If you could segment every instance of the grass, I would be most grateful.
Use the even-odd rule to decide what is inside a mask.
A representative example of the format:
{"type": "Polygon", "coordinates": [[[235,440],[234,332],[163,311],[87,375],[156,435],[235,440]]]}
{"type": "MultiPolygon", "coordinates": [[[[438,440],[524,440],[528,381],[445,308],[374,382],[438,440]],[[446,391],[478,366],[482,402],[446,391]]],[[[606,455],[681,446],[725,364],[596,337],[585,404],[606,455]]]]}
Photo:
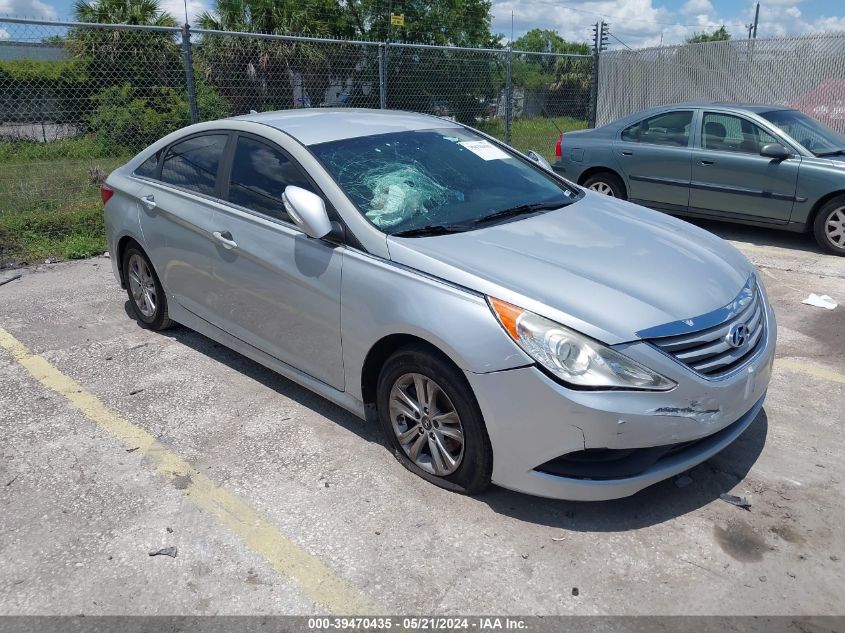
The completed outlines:
{"type": "Polygon", "coordinates": [[[0,142],[0,266],[36,262],[48,259],[78,259],[102,253],[106,249],[102,207],[96,177],[97,170],[107,172],[129,159],[127,155],[117,156],[107,151],[90,137],[45,143],[17,142],[0,142]]]}
{"type": "MultiPolygon", "coordinates": [[[[558,128],[564,132],[587,128],[587,121],[569,117],[560,117],[550,118],[545,117],[541,118],[534,118],[514,119],[511,126],[511,145],[521,151],[534,150],[551,162],[556,160],[554,154],[556,141],[560,133],[558,128]]],[[[504,121],[499,118],[476,125],[479,129],[500,139],[504,139],[504,121]]]]}

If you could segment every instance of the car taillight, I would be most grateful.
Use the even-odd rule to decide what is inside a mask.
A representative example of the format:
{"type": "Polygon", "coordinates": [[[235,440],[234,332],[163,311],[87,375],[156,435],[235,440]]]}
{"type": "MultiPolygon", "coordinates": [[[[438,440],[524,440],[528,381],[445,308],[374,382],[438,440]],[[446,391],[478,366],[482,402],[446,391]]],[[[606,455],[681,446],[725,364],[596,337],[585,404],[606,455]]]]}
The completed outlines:
{"type": "Polygon", "coordinates": [[[556,143],[555,150],[555,155],[557,159],[561,159],[562,155],[562,149],[563,133],[561,133],[556,143]]]}
{"type": "Polygon", "coordinates": [[[100,186],[101,197],[103,205],[105,205],[113,195],[114,191],[109,187],[104,184],[100,186]]]}

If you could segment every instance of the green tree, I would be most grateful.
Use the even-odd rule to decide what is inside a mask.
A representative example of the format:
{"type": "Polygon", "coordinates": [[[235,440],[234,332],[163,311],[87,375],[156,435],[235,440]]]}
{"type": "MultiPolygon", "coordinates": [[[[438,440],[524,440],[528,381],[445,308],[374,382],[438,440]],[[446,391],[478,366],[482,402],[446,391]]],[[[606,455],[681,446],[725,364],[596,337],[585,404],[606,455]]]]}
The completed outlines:
{"type": "MultiPolygon", "coordinates": [[[[260,110],[281,109],[304,105],[303,95],[320,100],[332,84],[351,64],[353,75],[355,67],[370,68],[376,64],[375,51],[370,51],[372,60],[359,60],[364,53],[355,45],[329,44],[226,35],[206,34],[195,48],[195,58],[203,76],[223,93],[231,104],[234,113],[244,113],[252,109],[260,110]]],[[[355,34],[351,24],[351,15],[334,0],[217,0],[214,12],[205,11],[198,19],[199,26],[206,29],[271,34],[302,34],[321,37],[350,37],[355,34]]]]}
{"type": "Polygon", "coordinates": [[[77,0],[74,5],[74,13],[77,20],[82,22],[97,23],[166,26],[175,26],[176,22],[170,14],[161,9],[157,0],[90,0],[77,0]]]}
{"type": "MultiPolygon", "coordinates": [[[[111,29],[76,27],[69,31],[66,42],[74,60],[85,67],[89,80],[86,119],[90,129],[104,145],[112,149],[136,151],[164,135],[189,123],[189,111],[182,58],[177,33],[172,30],[151,30],[111,29]]],[[[175,27],[177,21],[159,5],[159,0],[77,0],[74,8],[77,21],[91,23],[175,27]]],[[[198,110],[202,118],[218,118],[228,114],[228,106],[219,93],[199,78],[197,82],[198,110]]]]}
{"type": "Polygon", "coordinates": [[[584,43],[570,42],[561,37],[557,32],[551,30],[535,28],[526,33],[513,41],[512,46],[514,50],[546,53],[564,53],[589,54],[591,50],[588,44],[584,43]]]}
{"type": "Polygon", "coordinates": [[[726,27],[723,25],[711,33],[702,32],[700,33],[696,33],[685,41],[690,44],[718,41],[726,41],[731,39],[731,35],[727,32],[726,27]]]}
{"type": "Polygon", "coordinates": [[[384,40],[389,36],[391,41],[425,44],[477,47],[498,47],[498,38],[491,33],[491,0],[392,0],[392,13],[404,15],[404,26],[389,26],[388,3],[383,0],[347,0],[346,4],[352,13],[360,18],[356,25],[356,33],[365,38],[384,40]]]}
{"type": "Polygon", "coordinates": [[[586,115],[591,75],[591,58],[560,55],[589,55],[591,48],[585,43],[569,42],[553,30],[533,29],[512,42],[513,50],[542,54],[515,53],[513,60],[512,75],[514,84],[524,92],[523,103],[528,112],[552,116],[571,116],[582,118],[586,115]]]}
{"type": "MultiPolygon", "coordinates": [[[[138,87],[157,85],[175,85],[179,80],[181,58],[174,33],[166,31],[140,31],[81,27],[73,29],[68,33],[67,44],[75,58],[87,60],[93,85],[98,88],[128,82],[138,87]]],[[[177,26],[174,18],[160,8],[158,0],[77,0],[74,7],[76,21],[103,24],[123,24],[168,27],[177,26]]]]}
{"type": "Polygon", "coordinates": [[[205,11],[197,19],[199,27],[207,29],[273,34],[295,34],[328,37],[350,37],[355,33],[351,25],[352,16],[341,7],[336,0],[216,0],[214,12],[205,11]]]}
{"type": "MultiPolygon", "coordinates": [[[[196,57],[208,81],[220,89],[237,112],[321,104],[333,91],[342,93],[347,105],[378,105],[378,61],[376,48],[350,44],[328,44],[205,34],[197,49],[196,57]]],[[[490,33],[490,0],[392,0],[392,13],[405,15],[405,26],[389,26],[389,4],[381,0],[216,0],[214,11],[205,12],[198,19],[199,26],[207,29],[275,34],[301,34],[347,39],[387,40],[440,45],[493,46],[496,40],[490,33]]],[[[410,96],[416,109],[436,109],[443,98],[480,106],[477,98],[470,96],[480,78],[460,73],[464,67],[459,56],[436,52],[436,64],[422,64],[419,58],[433,55],[395,47],[389,50],[388,70],[391,87],[397,87],[391,107],[406,105],[400,91],[410,96]]],[[[490,82],[488,71],[482,80],[490,82]]]]}

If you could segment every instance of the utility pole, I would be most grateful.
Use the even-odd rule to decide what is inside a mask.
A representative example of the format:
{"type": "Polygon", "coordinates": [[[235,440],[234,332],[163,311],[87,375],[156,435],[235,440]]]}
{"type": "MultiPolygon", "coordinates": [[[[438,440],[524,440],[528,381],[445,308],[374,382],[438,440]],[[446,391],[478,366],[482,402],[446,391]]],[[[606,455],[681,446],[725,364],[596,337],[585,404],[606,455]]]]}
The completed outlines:
{"type": "Polygon", "coordinates": [[[601,20],[598,25],[598,40],[596,44],[596,49],[600,52],[607,50],[608,46],[608,42],[609,24],[601,20]]]}
{"type": "Polygon", "coordinates": [[[601,20],[593,25],[593,45],[594,53],[598,53],[607,49],[608,42],[609,24],[601,20]]]}
{"type": "Polygon", "coordinates": [[[753,31],[751,37],[756,40],[757,35],[757,31],[759,18],[760,4],[758,1],[756,4],[754,21],[753,24],[753,31]]]}
{"type": "Polygon", "coordinates": [[[593,25],[593,59],[591,83],[590,108],[588,114],[588,127],[596,127],[597,113],[598,91],[599,87],[598,80],[600,52],[607,49],[609,25],[601,20],[593,25]]]}

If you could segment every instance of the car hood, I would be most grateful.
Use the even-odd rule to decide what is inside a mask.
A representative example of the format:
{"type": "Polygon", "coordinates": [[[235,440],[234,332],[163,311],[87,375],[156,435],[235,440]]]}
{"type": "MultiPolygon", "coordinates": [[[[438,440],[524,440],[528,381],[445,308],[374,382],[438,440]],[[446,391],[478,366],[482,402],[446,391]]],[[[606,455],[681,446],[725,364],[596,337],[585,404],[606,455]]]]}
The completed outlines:
{"type": "Polygon", "coordinates": [[[419,238],[387,238],[391,260],[447,281],[514,303],[610,344],[639,339],[638,332],[667,323],[694,318],[723,307],[735,299],[755,269],[747,259],[732,246],[716,236],[687,222],[622,201],[587,191],[584,198],[561,209],[465,233],[419,238]]]}

